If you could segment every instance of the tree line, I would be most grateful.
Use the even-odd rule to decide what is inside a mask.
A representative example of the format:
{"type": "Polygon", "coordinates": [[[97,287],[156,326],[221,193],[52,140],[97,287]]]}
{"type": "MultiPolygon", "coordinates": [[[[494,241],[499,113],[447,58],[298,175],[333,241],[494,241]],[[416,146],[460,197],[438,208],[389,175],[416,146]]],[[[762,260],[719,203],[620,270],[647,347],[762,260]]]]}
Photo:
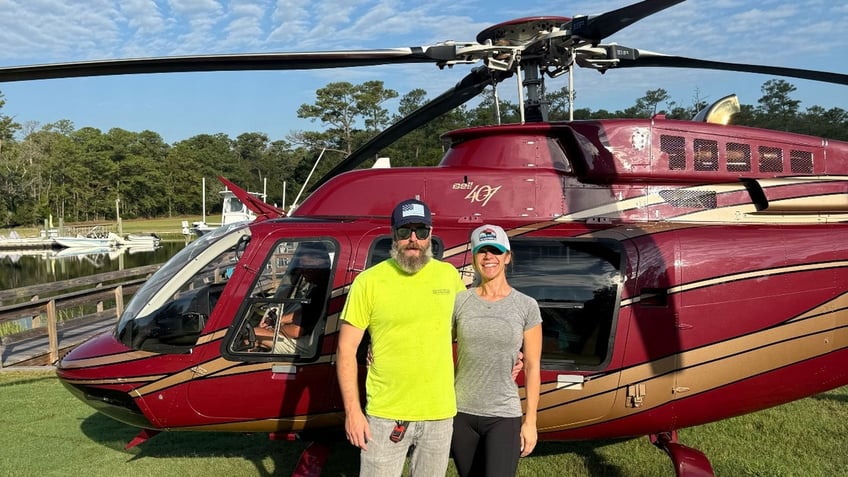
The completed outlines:
{"type": "MultiPolygon", "coordinates": [[[[428,102],[426,90],[416,88],[398,99],[397,112],[391,113],[384,105],[399,96],[399,92],[386,88],[381,80],[361,83],[335,82],[317,90],[314,103],[299,106],[297,116],[320,124],[320,131],[291,131],[284,140],[271,140],[265,132],[246,132],[232,138],[225,134],[200,134],[168,145],[155,131],[130,132],[116,127],[105,132],[91,127],[76,128],[68,119],[42,125],[30,122],[22,125],[3,113],[6,100],[0,91],[0,228],[40,224],[49,217],[70,222],[114,220],[119,211],[123,219],[197,215],[202,207],[201,182],[206,177],[208,210],[212,213],[220,212],[218,175],[224,176],[248,190],[261,191],[267,177],[269,202],[282,205],[285,179],[286,194],[292,198],[307,179],[321,150],[325,152],[310,181],[315,181],[353,151],[389,125],[428,102]]],[[[733,123],[844,140],[848,140],[848,113],[840,108],[809,107],[802,112],[800,102],[792,98],[795,87],[784,80],[770,80],[763,84],[757,106],[745,104],[733,123]]],[[[445,150],[438,136],[449,130],[495,123],[493,111],[500,110],[502,124],[519,121],[518,105],[501,99],[496,110],[492,95],[487,95],[475,106],[464,105],[412,132],[379,154],[391,158],[392,166],[437,165],[445,150]]],[[[664,89],[649,90],[630,107],[618,111],[575,109],[573,119],[646,118],[661,111],[670,119],[688,119],[708,104],[696,94],[689,105],[677,104],[664,89]]],[[[566,87],[547,93],[550,120],[566,120],[569,115],[569,91],[566,87]]]]}

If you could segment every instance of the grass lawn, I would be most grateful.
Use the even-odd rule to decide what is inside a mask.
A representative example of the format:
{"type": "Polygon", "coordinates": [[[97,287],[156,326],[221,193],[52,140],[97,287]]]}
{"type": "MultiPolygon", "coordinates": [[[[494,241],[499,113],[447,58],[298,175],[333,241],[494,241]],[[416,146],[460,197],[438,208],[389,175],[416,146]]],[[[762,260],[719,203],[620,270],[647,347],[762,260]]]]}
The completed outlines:
{"type": "MultiPolygon", "coordinates": [[[[0,371],[0,447],[4,456],[0,460],[0,476],[33,476],[140,477],[169,476],[192,477],[289,476],[305,446],[303,442],[270,441],[265,434],[185,433],[163,433],[130,450],[124,450],[124,445],[136,435],[137,430],[99,414],[67,393],[51,371],[0,371]]],[[[848,386],[820,395],[757,413],[680,431],[681,442],[707,453],[718,476],[823,476],[846,475],[848,464],[845,447],[848,442],[848,386]]],[[[540,443],[533,455],[520,461],[519,476],[559,476],[666,477],[674,474],[668,457],[643,438],[629,440],[552,443],[540,443]]],[[[339,443],[331,452],[323,476],[355,476],[358,472],[358,453],[345,443],[339,443]]],[[[448,476],[457,475],[451,466],[448,476]]]]}

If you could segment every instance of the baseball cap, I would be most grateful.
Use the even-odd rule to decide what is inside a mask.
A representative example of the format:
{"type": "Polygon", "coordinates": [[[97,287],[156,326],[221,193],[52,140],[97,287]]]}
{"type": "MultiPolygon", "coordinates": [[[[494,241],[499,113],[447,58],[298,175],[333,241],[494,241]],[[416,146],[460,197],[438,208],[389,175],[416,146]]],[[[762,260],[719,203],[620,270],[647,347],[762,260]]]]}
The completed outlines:
{"type": "Polygon", "coordinates": [[[506,252],[510,251],[510,244],[506,232],[500,227],[496,225],[482,225],[474,230],[471,235],[472,253],[477,253],[479,249],[485,246],[490,246],[496,248],[502,252],[506,252]]]}
{"type": "Polygon", "coordinates": [[[428,226],[432,226],[431,214],[429,209],[425,203],[415,199],[408,199],[399,203],[392,212],[391,223],[392,228],[396,228],[411,223],[420,223],[428,226]]]}

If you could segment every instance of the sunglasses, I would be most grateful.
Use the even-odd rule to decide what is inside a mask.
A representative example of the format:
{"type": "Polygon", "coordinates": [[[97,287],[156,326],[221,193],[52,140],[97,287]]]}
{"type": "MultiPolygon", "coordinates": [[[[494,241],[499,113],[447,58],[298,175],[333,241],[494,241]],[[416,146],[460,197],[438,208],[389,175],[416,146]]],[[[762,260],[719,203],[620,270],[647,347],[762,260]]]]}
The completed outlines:
{"type": "Polygon", "coordinates": [[[476,253],[479,254],[483,254],[488,253],[494,255],[501,255],[505,252],[495,247],[486,246],[478,249],[476,253]]]}
{"type": "Polygon", "coordinates": [[[405,240],[410,238],[413,232],[416,234],[417,238],[423,240],[429,238],[431,228],[425,225],[421,225],[413,227],[407,226],[402,226],[394,229],[395,237],[401,240],[405,240]]]}

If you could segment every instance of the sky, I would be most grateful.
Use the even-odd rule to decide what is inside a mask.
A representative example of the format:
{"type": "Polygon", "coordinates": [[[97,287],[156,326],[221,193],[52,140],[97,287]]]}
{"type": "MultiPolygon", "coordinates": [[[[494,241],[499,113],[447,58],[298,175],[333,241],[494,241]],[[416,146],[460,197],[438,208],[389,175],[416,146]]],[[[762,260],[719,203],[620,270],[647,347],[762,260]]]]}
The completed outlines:
{"type": "MultiPolygon", "coordinates": [[[[207,54],[319,51],[424,46],[450,40],[473,42],[479,32],[495,24],[523,17],[593,15],[627,6],[627,0],[566,1],[448,0],[409,1],[403,0],[213,0],[0,0],[0,67],[106,59],[207,54]]],[[[315,102],[315,91],[332,82],[381,80],[401,95],[422,87],[432,99],[458,82],[475,65],[460,65],[440,71],[433,63],[303,71],[155,74],[0,83],[5,105],[0,111],[31,130],[61,120],[70,120],[75,128],[94,127],[105,132],[114,127],[137,132],[152,130],[170,144],[200,134],[224,133],[233,138],[245,132],[262,132],[277,141],[298,130],[321,130],[322,123],[296,117],[298,106],[315,102]]],[[[603,41],[651,51],[708,60],[790,67],[848,73],[848,3],[829,0],[689,0],[639,21],[603,41]]],[[[757,74],[662,68],[630,68],[605,72],[577,68],[574,75],[577,108],[619,110],[631,106],[649,90],[664,88],[678,105],[690,106],[697,98],[709,102],[735,92],[743,104],[757,104],[763,83],[775,77],[757,74]]],[[[798,89],[791,96],[801,102],[801,111],[812,106],[848,108],[848,87],[783,77],[798,89]]],[[[514,80],[506,80],[498,89],[500,97],[516,102],[517,88],[514,80]]],[[[567,75],[546,82],[549,90],[567,86],[567,75]]],[[[398,104],[390,102],[385,106],[394,112],[398,104]]]]}

